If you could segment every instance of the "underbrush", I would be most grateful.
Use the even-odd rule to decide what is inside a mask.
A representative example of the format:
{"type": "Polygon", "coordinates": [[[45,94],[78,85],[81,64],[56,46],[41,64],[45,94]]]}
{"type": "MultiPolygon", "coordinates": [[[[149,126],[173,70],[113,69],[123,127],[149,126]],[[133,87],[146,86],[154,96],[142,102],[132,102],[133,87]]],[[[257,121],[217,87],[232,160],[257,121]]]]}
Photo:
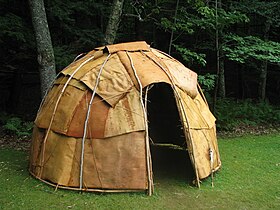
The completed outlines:
{"type": "Polygon", "coordinates": [[[33,126],[33,122],[23,120],[23,119],[17,116],[11,115],[9,115],[5,113],[0,113],[0,124],[2,132],[9,135],[15,135],[18,137],[27,136],[31,136],[33,126]]]}
{"type": "Polygon", "coordinates": [[[270,105],[268,102],[258,102],[258,103],[254,101],[249,99],[240,101],[241,100],[228,99],[218,100],[216,107],[215,115],[217,119],[217,127],[218,131],[233,131],[241,127],[247,128],[252,127],[265,127],[270,128],[275,127],[275,128],[279,127],[280,123],[280,107],[270,105]]]}

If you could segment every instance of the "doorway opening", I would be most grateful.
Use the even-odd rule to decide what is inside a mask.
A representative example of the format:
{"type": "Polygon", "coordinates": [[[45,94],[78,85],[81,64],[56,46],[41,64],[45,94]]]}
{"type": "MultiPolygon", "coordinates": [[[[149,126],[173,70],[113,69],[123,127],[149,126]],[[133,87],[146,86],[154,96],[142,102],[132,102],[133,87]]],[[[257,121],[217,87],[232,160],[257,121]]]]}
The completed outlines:
{"type": "Polygon", "coordinates": [[[148,91],[147,113],[148,112],[149,133],[152,157],[153,172],[155,180],[170,179],[181,180],[191,182],[194,177],[194,173],[187,149],[187,147],[184,132],[175,99],[173,90],[169,84],[165,83],[157,83],[148,91]]]}

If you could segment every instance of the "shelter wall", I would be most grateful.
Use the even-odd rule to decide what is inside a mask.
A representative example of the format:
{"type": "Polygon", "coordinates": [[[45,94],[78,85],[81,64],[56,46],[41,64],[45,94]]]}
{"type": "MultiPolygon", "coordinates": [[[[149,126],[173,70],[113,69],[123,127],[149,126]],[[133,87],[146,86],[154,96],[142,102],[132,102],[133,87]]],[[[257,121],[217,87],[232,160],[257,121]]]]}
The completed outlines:
{"type": "Polygon", "coordinates": [[[176,87],[176,91],[180,99],[177,98],[177,102],[186,137],[187,142],[188,146],[188,150],[198,177],[201,179],[208,177],[212,172],[220,168],[221,165],[217,141],[215,123],[215,118],[210,111],[206,103],[200,94],[199,94],[193,99],[183,91],[176,87]],[[213,156],[210,155],[211,151],[213,156]]]}
{"type": "MultiPolygon", "coordinates": [[[[147,172],[146,161],[145,140],[144,142],[145,135],[144,131],[140,131],[103,139],[86,139],[84,150],[83,179],[83,188],[100,189],[120,189],[143,190],[147,189],[147,172]]],[[[81,138],[70,137],[60,134],[51,131],[46,140],[45,149],[42,149],[45,130],[35,127],[33,135],[30,164],[30,170],[36,177],[62,186],[66,186],[75,188],[79,188],[79,184],[81,161],[81,138]]]]}

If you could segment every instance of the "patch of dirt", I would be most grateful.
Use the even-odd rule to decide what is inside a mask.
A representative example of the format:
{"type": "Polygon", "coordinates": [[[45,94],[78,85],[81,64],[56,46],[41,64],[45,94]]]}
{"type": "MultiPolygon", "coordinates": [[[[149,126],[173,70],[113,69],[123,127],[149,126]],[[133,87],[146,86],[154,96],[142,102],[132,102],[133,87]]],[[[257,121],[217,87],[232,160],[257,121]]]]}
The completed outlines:
{"type": "Polygon", "coordinates": [[[24,151],[28,151],[30,147],[31,143],[31,136],[23,136],[19,137],[15,135],[9,134],[4,131],[0,128],[0,148],[12,148],[16,150],[24,151]]]}
{"type": "Polygon", "coordinates": [[[269,134],[280,133],[280,124],[275,124],[277,125],[267,125],[257,126],[241,125],[237,127],[231,131],[221,131],[217,132],[218,137],[226,138],[229,137],[235,137],[247,135],[262,135],[269,134]]]}

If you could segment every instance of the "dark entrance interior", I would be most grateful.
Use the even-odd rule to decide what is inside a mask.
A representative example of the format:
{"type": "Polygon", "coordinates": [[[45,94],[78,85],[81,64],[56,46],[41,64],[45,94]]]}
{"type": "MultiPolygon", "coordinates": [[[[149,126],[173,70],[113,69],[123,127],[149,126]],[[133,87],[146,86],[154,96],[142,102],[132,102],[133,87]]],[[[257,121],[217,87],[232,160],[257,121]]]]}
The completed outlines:
{"type": "Polygon", "coordinates": [[[148,100],[147,105],[149,128],[149,132],[152,157],[153,170],[155,181],[159,178],[164,180],[168,179],[175,180],[173,179],[189,182],[193,180],[194,176],[193,168],[190,161],[189,155],[186,149],[187,148],[183,131],[173,91],[170,85],[165,83],[157,83],[148,91],[148,100]]]}

